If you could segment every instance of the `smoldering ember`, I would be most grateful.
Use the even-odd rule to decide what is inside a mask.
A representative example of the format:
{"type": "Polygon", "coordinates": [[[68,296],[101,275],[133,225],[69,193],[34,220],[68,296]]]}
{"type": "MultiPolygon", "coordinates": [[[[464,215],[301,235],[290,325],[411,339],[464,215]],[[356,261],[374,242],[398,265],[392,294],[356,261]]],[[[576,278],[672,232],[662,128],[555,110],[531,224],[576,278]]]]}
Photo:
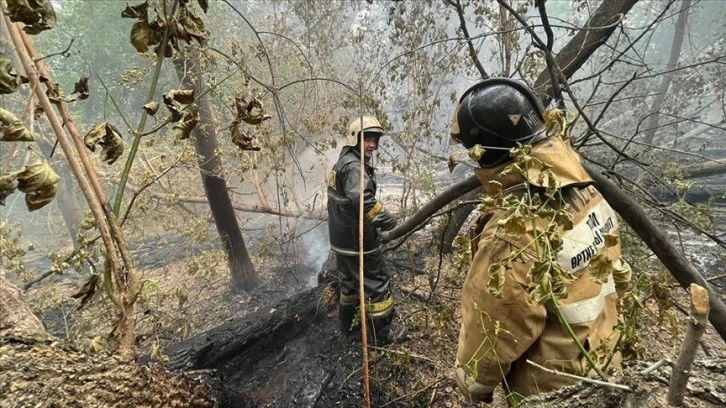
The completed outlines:
{"type": "Polygon", "coordinates": [[[724,2],[697,0],[132,0],[0,0],[0,407],[606,407],[726,407],[726,27],[724,2]]]}

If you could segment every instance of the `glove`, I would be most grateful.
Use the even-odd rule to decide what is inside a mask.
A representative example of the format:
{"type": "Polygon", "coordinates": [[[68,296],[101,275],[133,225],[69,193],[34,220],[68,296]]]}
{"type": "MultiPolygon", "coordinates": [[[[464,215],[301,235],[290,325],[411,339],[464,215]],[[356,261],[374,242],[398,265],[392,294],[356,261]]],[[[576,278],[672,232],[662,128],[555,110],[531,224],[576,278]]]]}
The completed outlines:
{"type": "Polygon", "coordinates": [[[394,229],[398,223],[398,219],[395,215],[385,210],[376,215],[371,222],[381,231],[388,231],[394,229]]]}

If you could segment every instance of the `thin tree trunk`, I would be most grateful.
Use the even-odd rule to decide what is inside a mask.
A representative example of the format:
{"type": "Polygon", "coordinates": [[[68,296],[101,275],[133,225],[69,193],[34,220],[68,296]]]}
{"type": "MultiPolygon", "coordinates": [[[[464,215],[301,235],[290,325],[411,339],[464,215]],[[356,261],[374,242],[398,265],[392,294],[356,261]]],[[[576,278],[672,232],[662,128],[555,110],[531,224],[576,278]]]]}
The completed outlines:
{"type": "MultiPolygon", "coordinates": [[[[659,124],[659,113],[661,109],[672,81],[672,74],[664,74],[658,90],[658,94],[656,95],[650,110],[644,139],[644,143],[648,144],[652,144],[659,124]]],[[[681,52],[689,10],[691,5],[691,0],[683,0],[676,24],[674,28],[674,35],[669,58],[666,69],[666,71],[670,70],[676,67],[681,52]]]]}
{"type": "MultiPolygon", "coordinates": [[[[246,247],[228,192],[226,182],[222,174],[222,163],[216,152],[218,146],[216,136],[214,121],[208,97],[204,95],[195,101],[199,107],[199,124],[192,133],[195,141],[196,153],[200,155],[199,165],[202,181],[218,233],[223,244],[228,260],[231,275],[232,291],[237,292],[252,290],[259,284],[259,279],[246,247]]],[[[185,88],[194,90],[195,95],[201,95],[204,88],[198,57],[196,61],[184,60],[175,62],[176,71],[181,85],[185,88]],[[185,67],[190,68],[186,72],[185,67]]]]}

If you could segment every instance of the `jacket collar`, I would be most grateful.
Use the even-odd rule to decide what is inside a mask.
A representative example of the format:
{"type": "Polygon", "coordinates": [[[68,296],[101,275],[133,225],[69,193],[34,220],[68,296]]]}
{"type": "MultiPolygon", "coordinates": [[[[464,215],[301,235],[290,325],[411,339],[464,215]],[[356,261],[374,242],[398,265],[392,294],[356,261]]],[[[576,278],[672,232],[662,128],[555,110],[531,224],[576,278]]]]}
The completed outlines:
{"type": "Polygon", "coordinates": [[[543,163],[535,163],[527,170],[526,177],[514,171],[504,175],[500,174],[506,167],[512,164],[511,160],[499,166],[492,168],[483,168],[475,169],[475,174],[489,195],[495,191],[488,183],[493,180],[502,184],[503,190],[526,182],[532,185],[545,188],[549,185],[551,174],[555,176],[560,188],[572,185],[587,185],[594,182],[582,165],[580,156],[570,145],[568,141],[563,140],[560,136],[554,135],[547,138],[533,146],[530,155],[543,163]],[[548,167],[551,172],[545,172],[548,167]]]}

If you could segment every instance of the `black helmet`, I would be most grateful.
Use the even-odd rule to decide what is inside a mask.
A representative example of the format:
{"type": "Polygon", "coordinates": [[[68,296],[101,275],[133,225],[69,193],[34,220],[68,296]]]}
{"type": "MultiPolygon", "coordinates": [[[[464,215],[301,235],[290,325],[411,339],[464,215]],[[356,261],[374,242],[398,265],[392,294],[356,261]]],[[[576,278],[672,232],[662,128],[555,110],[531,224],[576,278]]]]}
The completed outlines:
{"type": "Polygon", "coordinates": [[[495,167],[509,158],[509,150],[519,144],[529,144],[545,137],[544,117],[544,107],[534,93],[526,86],[516,81],[506,78],[492,78],[481,81],[464,92],[454,113],[451,132],[452,144],[460,143],[469,149],[478,144],[486,150],[479,160],[480,167],[495,167]]]}

